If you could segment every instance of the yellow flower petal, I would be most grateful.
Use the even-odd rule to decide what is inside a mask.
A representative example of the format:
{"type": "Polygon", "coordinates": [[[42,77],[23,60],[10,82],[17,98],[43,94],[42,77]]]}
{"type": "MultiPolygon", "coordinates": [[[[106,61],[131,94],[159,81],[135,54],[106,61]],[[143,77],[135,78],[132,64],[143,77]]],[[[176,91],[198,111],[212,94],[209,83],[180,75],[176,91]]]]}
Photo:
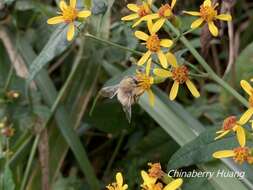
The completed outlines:
{"type": "Polygon", "coordinates": [[[146,75],[149,76],[152,62],[152,61],[151,57],[147,62],[146,69],[146,75]]]}
{"type": "Polygon", "coordinates": [[[183,13],[188,14],[194,16],[200,16],[200,12],[192,11],[183,11],[183,13]]]}
{"type": "Polygon", "coordinates": [[[253,89],[251,85],[246,81],[245,80],[241,80],[240,83],[241,86],[246,93],[251,96],[252,95],[252,91],[253,89]]]}
{"type": "Polygon", "coordinates": [[[200,95],[199,91],[197,89],[193,83],[189,80],[188,81],[187,79],[186,84],[192,95],[196,98],[198,98],[200,95]]]}
{"type": "Polygon", "coordinates": [[[173,67],[177,67],[177,60],[175,56],[173,56],[175,55],[169,52],[166,54],[166,55],[168,63],[172,65],[173,67]]]}
{"type": "Polygon", "coordinates": [[[62,11],[63,11],[67,8],[67,4],[66,3],[64,0],[61,0],[59,4],[59,6],[61,10],[62,11]]]}
{"type": "Polygon", "coordinates": [[[167,59],[164,53],[160,50],[160,51],[157,52],[157,55],[161,65],[162,65],[163,68],[167,68],[168,66],[167,59]]]}
{"type": "Polygon", "coordinates": [[[235,154],[233,150],[225,150],[221,151],[218,151],[214,153],[213,152],[213,157],[215,158],[219,158],[217,159],[222,158],[233,157],[235,154]]]}
{"type": "Polygon", "coordinates": [[[128,185],[126,184],[122,187],[123,189],[121,190],[125,190],[128,189],[128,185]]]}
{"type": "Polygon", "coordinates": [[[209,22],[208,25],[209,30],[213,36],[216,36],[214,37],[218,36],[218,29],[215,25],[214,22],[209,22]]]}
{"type": "Polygon", "coordinates": [[[171,9],[173,9],[177,1],[178,0],[172,0],[171,5],[171,9]]]}
{"type": "Polygon", "coordinates": [[[153,70],[153,73],[157,76],[164,78],[172,77],[172,73],[169,71],[162,69],[157,68],[153,70]]]}
{"type": "Polygon", "coordinates": [[[213,140],[217,140],[227,135],[230,131],[231,130],[226,130],[228,131],[223,131],[223,133],[222,133],[213,140]]]}
{"type": "Polygon", "coordinates": [[[253,131],[253,120],[250,120],[251,124],[251,127],[253,131]]]}
{"type": "Polygon", "coordinates": [[[179,179],[173,180],[172,182],[165,186],[163,190],[175,190],[179,188],[180,188],[183,183],[183,181],[180,177],[179,179]]]}
{"type": "Polygon", "coordinates": [[[153,107],[154,107],[155,99],[155,97],[151,89],[148,89],[147,91],[149,99],[150,106],[153,107]]]}
{"type": "Polygon", "coordinates": [[[148,40],[149,36],[149,35],[141,31],[136,31],[135,34],[136,37],[141,40],[146,41],[148,40]]]}
{"type": "Polygon", "coordinates": [[[127,16],[121,18],[121,20],[126,21],[133,20],[139,18],[139,15],[137,14],[131,14],[127,16]]]}
{"type": "Polygon", "coordinates": [[[90,16],[91,15],[91,11],[86,10],[78,12],[78,17],[81,18],[86,18],[90,16]]]}
{"type": "Polygon", "coordinates": [[[148,4],[148,5],[152,5],[152,1],[154,0],[147,0],[148,4]]]}
{"type": "Polygon", "coordinates": [[[220,20],[227,21],[231,21],[232,20],[232,16],[229,14],[221,14],[215,17],[215,18],[220,20]]]}
{"type": "Polygon", "coordinates": [[[141,17],[145,20],[152,20],[160,18],[159,14],[155,13],[153,14],[147,15],[143,17],[141,17]]]}
{"type": "Polygon", "coordinates": [[[76,0],[70,0],[70,6],[73,8],[77,7],[76,6],[76,0]]]}
{"type": "Polygon", "coordinates": [[[50,24],[58,24],[64,22],[64,20],[63,16],[55,16],[57,17],[53,17],[47,20],[47,23],[50,24]]]}
{"type": "Polygon", "coordinates": [[[132,29],[133,28],[137,26],[143,21],[144,21],[143,17],[139,19],[132,25],[132,29]]]}
{"type": "Polygon", "coordinates": [[[178,91],[179,87],[179,83],[176,81],[174,81],[173,85],[170,92],[170,100],[172,100],[172,101],[176,98],[178,91]]]}
{"type": "Polygon", "coordinates": [[[147,51],[141,58],[137,63],[138,66],[139,64],[139,66],[144,64],[148,59],[151,55],[151,51],[147,51]]]}
{"type": "Polygon", "coordinates": [[[241,125],[244,125],[245,124],[249,121],[253,114],[253,108],[249,108],[241,117],[239,121],[240,126],[241,125]]]}
{"type": "Polygon", "coordinates": [[[215,133],[218,134],[225,132],[224,131],[224,130],[220,130],[215,133]]]}
{"type": "Polygon", "coordinates": [[[138,12],[139,11],[139,7],[135,4],[128,4],[127,6],[129,10],[133,11],[134,12],[138,12]]]}
{"type": "Polygon", "coordinates": [[[204,20],[201,18],[200,18],[196,20],[191,24],[191,28],[193,29],[197,28],[202,24],[204,20]]]}
{"type": "Polygon", "coordinates": [[[119,171],[116,175],[116,181],[119,187],[121,187],[123,184],[123,177],[121,173],[119,171]]]}
{"type": "Polygon", "coordinates": [[[212,4],[211,0],[205,0],[203,4],[205,5],[203,6],[211,6],[212,4]]]}
{"type": "Polygon", "coordinates": [[[156,183],[157,179],[157,178],[150,177],[147,173],[148,172],[146,172],[142,170],[141,173],[142,178],[144,182],[143,181],[143,185],[145,185],[149,187],[151,187],[156,183]]]}
{"type": "Polygon", "coordinates": [[[70,41],[72,40],[74,36],[75,28],[74,23],[70,23],[69,26],[67,34],[67,40],[70,41]]]}
{"type": "Polygon", "coordinates": [[[168,39],[162,39],[160,42],[160,46],[168,48],[172,46],[173,45],[173,41],[168,39]]]}
{"type": "Polygon", "coordinates": [[[241,147],[244,147],[246,143],[246,138],[244,129],[240,126],[236,129],[236,133],[238,141],[241,147]]]}
{"type": "Polygon", "coordinates": [[[150,34],[152,34],[153,22],[150,18],[148,21],[147,19],[147,26],[150,34]]]}
{"type": "Polygon", "coordinates": [[[151,30],[151,34],[154,34],[159,31],[165,22],[167,20],[164,18],[160,18],[159,20],[155,22],[151,30]]]}

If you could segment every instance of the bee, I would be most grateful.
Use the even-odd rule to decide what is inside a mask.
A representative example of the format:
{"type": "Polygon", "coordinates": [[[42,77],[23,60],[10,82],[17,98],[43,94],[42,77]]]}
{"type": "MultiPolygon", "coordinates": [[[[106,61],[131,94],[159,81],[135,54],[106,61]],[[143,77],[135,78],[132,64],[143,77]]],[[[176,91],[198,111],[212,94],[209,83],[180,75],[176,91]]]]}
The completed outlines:
{"type": "Polygon", "coordinates": [[[144,92],[138,85],[138,82],[135,76],[125,76],[127,77],[123,78],[119,84],[102,88],[100,92],[100,95],[104,97],[107,97],[111,99],[116,96],[117,96],[118,101],[121,103],[123,110],[124,111],[129,122],[131,121],[131,109],[132,105],[138,102],[139,98],[144,92]]]}

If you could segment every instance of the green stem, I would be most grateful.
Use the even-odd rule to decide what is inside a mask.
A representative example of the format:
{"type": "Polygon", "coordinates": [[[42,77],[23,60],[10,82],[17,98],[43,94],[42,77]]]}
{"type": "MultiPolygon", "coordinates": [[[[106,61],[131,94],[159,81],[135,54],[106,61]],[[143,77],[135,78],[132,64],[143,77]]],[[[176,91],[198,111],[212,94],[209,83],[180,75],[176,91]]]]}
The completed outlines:
{"type": "Polygon", "coordinates": [[[128,48],[124,46],[117,44],[107,40],[101,39],[93,35],[87,33],[86,35],[85,33],[85,37],[91,38],[92,39],[103,43],[106,44],[116,47],[123,50],[131,52],[137,55],[143,55],[143,53],[130,48],[128,48]]]}
{"type": "Polygon", "coordinates": [[[14,69],[12,65],[11,66],[10,70],[8,74],[8,75],[4,88],[4,92],[6,92],[7,91],[9,87],[14,73],[14,69]]]}
{"type": "Polygon", "coordinates": [[[29,158],[25,171],[24,177],[23,177],[20,190],[24,190],[25,188],[25,184],[26,186],[27,181],[32,165],[32,164],[36,151],[40,136],[40,134],[38,134],[38,136],[37,134],[33,144],[31,152],[29,158]]]}
{"type": "Polygon", "coordinates": [[[124,139],[125,134],[124,131],[123,131],[117,143],[116,147],[106,168],[104,174],[104,176],[107,176],[114,161],[119,151],[121,146],[124,139]]]}

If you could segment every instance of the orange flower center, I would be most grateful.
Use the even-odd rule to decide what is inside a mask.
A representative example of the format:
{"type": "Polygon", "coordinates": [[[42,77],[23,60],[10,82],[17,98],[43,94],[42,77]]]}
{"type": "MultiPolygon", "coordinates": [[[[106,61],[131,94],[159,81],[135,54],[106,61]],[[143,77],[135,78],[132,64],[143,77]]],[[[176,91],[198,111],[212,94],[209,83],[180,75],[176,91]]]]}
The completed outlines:
{"type": "Polygon", "coordinates": [[[160,50],[160,40],[158,36],[159,35],[153,34],[155,35],[151,35],[147,41],[146,45],[147,49],[148,49],[153,52],[156,52],[160,50]]]}
{"type": "Polygon", "coordinates": [[[169,18],[173,16],[172,9],[170,5],[168,4],[164,4],[166,5],[161,6],[158,11],[158,14],[161,16],[159,17],[164,17],[169,18]]]}
{"type": "Polygon", "coordinates": [[[252,160],[251,153],[250,149],[247,147],[240,147],[236,148],[233,150],[235,154],[235,156],[233,158],[235,162],[241,164],[245,161],[249,161],[252,160]]]}
{"type": "Polygon", "coordinates": [[[252,107],[253,107],[253,93],[249,98],[248,103],[249,101],[249,106],[252,107]]]}
{"type": "Polygon", "coordinates": [[[153,78],[149,76],[145,75],[147,74],[141,73],[137,73],[135,77],[136,77],[137,84],[140,89],[144,91],[150,89],[150,88],[153,83],[153,78]]]}
{"type": "Polygon", "coordinates": [[[144,4],[145,5],[141,5],[139,6],[138,15],[141,17],[143,17],[147,15],[151,12],[149,6],[144,4]]]}
{"type": "Polygon", "coordinates": [[[76,20],[78,13],[78,11],[76,9],[69,6],[67,7],[62,11],[62,15],[66,23],[74,22],[76,20]]]}
{"type": "Polygon", "coordinates": [[[217,11],[215,9],[217,5],[213,7],[214,6],[207,6],[201,5],[200,8],[200,14],[203,19],[208,22],[213,21],[217,15],[217,11]]]}
{"type": "Polygon", "coordinates": [[[235,125],[237,121],[237,118],[235,116],[231,116],[229,117],[228,117],[224,120],[223,125],[223,130],[227,131],[225,130],[231,130],[235,125]]]}
{"type": "Polygon", "coordinates": [[[188,80],[189,76],[189,72],[187,67],[185,66],[179,66],[175,68],[173,68],[172,73],[172,79],[175,81],[179,82],[181,84],[185,83],[188,80]]]}

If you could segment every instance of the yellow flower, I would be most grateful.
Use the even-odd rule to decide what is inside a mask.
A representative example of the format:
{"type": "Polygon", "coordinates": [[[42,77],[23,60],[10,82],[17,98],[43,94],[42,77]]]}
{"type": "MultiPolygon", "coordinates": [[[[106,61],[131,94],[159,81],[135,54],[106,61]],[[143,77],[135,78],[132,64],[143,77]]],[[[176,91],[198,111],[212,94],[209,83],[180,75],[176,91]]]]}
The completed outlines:
{"type": "Polygon", "coordinates": [[[136,20],[132,27],[136,27],[138,25],[143,21],[146,20],[146,16],[152,13],[151,8],[152,4],[152,0],[147,0],[147,2],[143,1],[142,5],[133,4],[129,4],[127,5],[128,9],[134,12],[134,13],[124,17],[120,20],[127,21],[136,20]]]}
{"type": "Polygon", "coordinates": [[[187,86],[191,93],[194,97],[198,98],[200,95],[197,89],[194,84],[193,84],[189,78],[189,72],[187,67],[183,65],[181,66],[178,65],[175,56],[171,53],[167,53],[167,59],[171,61],[170,62],[172,66],[172,71],[170,71],[163,69],[158,69],[160,68],[154,69],[154,74],[160,77],[167,78],[169,77],[173,79],[174,81],[172,88],[170,92],[170,100],[174,100],[176,98],[180,84],[182,84],[186,83],[187,86]]]}
{"type": "Polygon", "coordinates": [[[178,189],[182,186],[183,182],[184,181],[180,178],[175,180],[174,180],[163,188],[163,190],[174,190],[178,189]]]}
{"type": "MultiPolygon", "coordinates": [[[[145,171],[141,171],[141,177],[142,175],[143,182],[141,186],[144,190],[154,190],[155,185],[156,187],[156,182],[158,178],[149,176],[147,172],[145,171]]],[[[158,188],[157,186],[156,188],[158,188]]]]}
{"type": "Polygon", "coordinates": [[[123,184],[123,178],[122,173],[118,172],[116,175],[116,182],[113,183],[105,187],[109,190],[124,190],[128,189],[128,185],[127,184],[123,184]]]}
{"type": "Polygon", "coordinates": [[[219,139],[223,137],[229,133],[233,131],[235,131],[237,136],[238,141],[240,145],[240,146],[244,147],[246,142],[246,138],[244,129],[243,129],[242,125],[246,124],[249,121],[247,120],[242,120],[246,118],[241,117],[239,121],[236,120],[238,119],[234,116],[229,116],[224,120],[223,125],[221,130],[216,132],[218,134],[219,134],[215,139],[215,140],[219,139]]]}
{"type": "Polygon", "coordinates": [[[233,159],[236,163],[241,164],[245,162],[246,161],[250,164],[252,164],[253,163],[253,159],[252,152],[248,147],[238,147],[232,150],[224,150],[215,152],[213,155],[214,158],[218,158],[219,159],[224,158],[233,157],[233,159]]]}
{"type": "Polygon", "coordinates": [[[218,28],[215,26],[214,21],[218,19],[219,20],[227,21],[231,21],[232,19],[231,15],[229,14],[222,14],[218,15],[216,8],[218,5],[218,3],[214,5],[212,5],[212,1],[210,0],[205,0],[203,4],[200,7],[200,12],[190,11],[184,11],[184,13],[195,16],[199,16],[200,18],[193,22],[191,26],[192,29],[198,28],[203,22],[206,22],[208,25],[209,30],[214,37],[218,36],[218,28]]]}
{"type": "Polygon", "coordinates": [[[152,61],[150,58],[147,63],[146,69],[146,73],[137,72],[137,75],[136,73],[135,78],[137,82],[137,88],[135,90],[134,94],[138,97],[144,93],[146,91],[148,93],[149,101],[150,104],[153,108],[155,101],[155,97],[151,89],[152,84],[153,86],[154,81],[153,77],[150,76],[150,69],[152,61]]]}
{"type": "Polygon", "coordinates": [[[167,3],[166,4],[161,6],[158,11],[157,13],[153,14],[151,14],[145,17],[145,19],[149,20],[158,19],[155,23],[154,25],[157,31],[161,30],[160,29],[164,24],[167,19],[171,20],[174,16],[173,11],[173,9],[176,3],[176,0],[172,0],[171,5],[167,3]]]}
{"type": "Polygon", "coordinates": [[[156,33],[158,31],[155,25],[154,26],[151,20],[148,20],[148,27],[150,35],[147,34],[141,31],[137,31],[135,32],[135,36],[139,39],[145,41],[146,47],[148,50],[137,63],[138,65],[142,65],[151,57],[152,53],[156,54],[163,68],[167,68],[168,66],[167,60],[165,55],[161,49],[162,47],[169,48],[173,45],[173,41],[169,39],[160,39],[156,33]]]}
{"type": "Polygon", "coordinates": [[[61,10],[60,15],[49,19],[47,21],[48,24],[55,24],[64,23],[69,24],[69,26],[67,34],[67,40],[70,41],[73,39],[75,32],[75,27],[74,22],[79,18],[86,18],[90,16],[91,14],[92,13],[88,10],[78,11],[76,8],[76,0],[70,0],[70,4],[68,6],[64,0],[61,0],[59,4],[60,10],[61,10]]]}
{"type": "Polygon", "coordinates": [[[154,177],[151,177],[147,172],[143,171],[141,171],[141,175],[143,180],[143,184],[141,185],[142,189],[143,190],[175,190],[181,187],[183,180],[179,178],[179,179],[174,180],[170,183],[163,187],[162,183],[158,182],[157,181],[158,178],[154,177]]]}
{"type": "Polygon", "coordinates": [[[252,117],[253,113],[253,89],[251,85],[246,81],[245,80],[241,80],[240,85],[241,83],[241,86],[244,90],[249,96],[248,103],[249,103],[249,107],[247,111],[242,115],[242,120],[246,121],[247,119],[247,121],[252,117]]]}

